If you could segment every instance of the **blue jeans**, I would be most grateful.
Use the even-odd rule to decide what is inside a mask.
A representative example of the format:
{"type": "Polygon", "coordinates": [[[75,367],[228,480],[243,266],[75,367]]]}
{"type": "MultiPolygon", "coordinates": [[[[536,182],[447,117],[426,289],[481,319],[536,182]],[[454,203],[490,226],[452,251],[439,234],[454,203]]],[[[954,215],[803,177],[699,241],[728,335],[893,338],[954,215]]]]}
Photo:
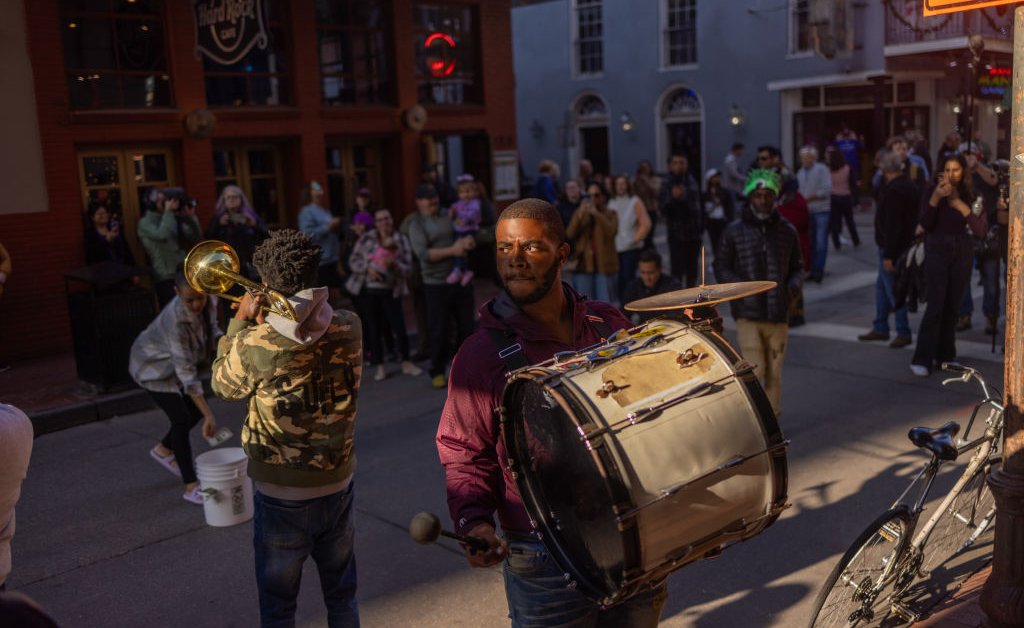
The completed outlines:
{"type": "Polygon", "coordinates": [[[619,274],[616,295],[624,295],[627,288],[638,275],[638,270],[639,258],[642,251],[639,248],[618,253],[619,263],[619,274]]]}
{"type": "MultiPolygon", "coordinates": [[[[999,284],[1001,280],[1000,271],[1003,267],[1001,257],[989,257],[979,258],[975,257],[975,265],[979,268],[983,289],[982,308],[983,314],[987,319],[998,318],[1002,309],[1001,304],[1005,302],[1005,295],[1002,288],[999,284]],[[1000,304],[996,303],[996,289],[1000,291],[1000,304]]],[[[962,316],[969,316],[973,314],[974,308],[969,281],[958,313],[962,316]]]]}
{"type": "Polygon", "coordinates": [[[613,292],[613,288],[617,286],[618,276],[614,274],[608,275],[593,273],[586,273],[574,272],[571,276],[571,283],[574,289],[582,294],[587,296],[591,299],[611,303],[614,297],[613,292]]]}
{"type": "Polygon", "coordinates": [[[882,264],[883,252],[880,248],[878,252],[879,262],[879,268],[875,286],[876,314],[873,324],[873,330],[881,334],[888,335],[889,331],[888,317],[890,313],[894,313],[897,336],[911,338],[912,334],[908,319],[907,309],[905,305],[897,310],[893,310],[894,300],[894,274],[885,271],[882,264]]]}
{"type": "Polygon", "coordinates": [[[812,267],[811,272],[812,276],[819,278],[823,277],[828,250],[828,242],[830,230],[830,211],[810,213],[810,236],[812,267]]]}
{"type": "Polygon", "coordinates": [[[983,285],[983,294],[982,309],[986,318],[999,318],[1006,300],[1005,288],[999,284],[1006,279],[1006,267],[1000,257],[988,257],[981,260],[981,273],[983,285]],[[997,292],[999,297],[997,302],[997,292]]]}
{"type": "Polygon", "coordinates": [[[607,609],[603,609],[576,589],[568,589],[563,570],[539,541],[509,540],[509,554],[503,566],[506,593],[513,628],[594,628],[598,627],[619,628],[644,628],[657,626],[667,595],[667,587],[664,581],[652,589],[645,589],[617,606],[607,609]]]}
{"type": "Polygon", "coordinates": [[[262,628],[295,627],[296,597],[299,592],[303,563],[310,554],[317,565],[330,628],[358,628],[359,620],[356,596],[357,579],[354,553],[353,498],[354,482],[347,489],[324,497],[302,501],[280,500],[256,492],[254,500],[254,547],[261,622],[262,628]]]}

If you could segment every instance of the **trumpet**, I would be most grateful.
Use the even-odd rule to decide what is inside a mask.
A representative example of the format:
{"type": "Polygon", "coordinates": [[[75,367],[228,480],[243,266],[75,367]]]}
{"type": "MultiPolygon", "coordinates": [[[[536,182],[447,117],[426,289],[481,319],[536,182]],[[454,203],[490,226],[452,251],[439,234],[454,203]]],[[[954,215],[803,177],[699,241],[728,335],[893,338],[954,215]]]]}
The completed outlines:
{"type": "Polygon", "coordinates": [[[214,295],[240,303],[240,298],[227,293],[235,285],[240,285],[253,296],[263,295],[271,302],[269,306],[262,306],[264,310],[294,321],[297,317],[293,306],[283,294],[251,280],[240,273],[241,264],[236,251],[227,243],[216,240],[207,240],[198,243],[190,250],[185,259],[184,266],[185,277],[189,285],[196,291],[203,294],[214,295]]]}

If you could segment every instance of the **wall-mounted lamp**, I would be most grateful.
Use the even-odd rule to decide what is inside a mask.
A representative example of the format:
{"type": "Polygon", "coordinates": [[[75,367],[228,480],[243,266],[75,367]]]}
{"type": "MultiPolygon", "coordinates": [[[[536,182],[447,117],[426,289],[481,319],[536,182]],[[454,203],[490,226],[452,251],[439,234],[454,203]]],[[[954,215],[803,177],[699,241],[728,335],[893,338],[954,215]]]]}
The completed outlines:
{"type": "Polygon", "coordinates": [[[746,121],[746,113],[742,108],[735,104],[733,104],[729,111],[729,121],[731,126],[735,127],[739,127],[744,125],[746,121]]]}
{"type": "Polygon", "coordinates": [[[958,115],[961,113],[962,109],[961,102],[958,100],[952,102],[951,106],[953,114],[958,115]]]}
{"type": "Polygon", "coordinates": [[[998,115],[1002,114],[1005,110],[1002,104],[1003,103],[999,103],[994,106],[993,110],[996,115],[998,115]]]}
{"type": "Polygon", "coordinates": [[[633,120],[628,112],[624,112],[620,118],[621,127],[624,132],[630,132],[636,127],[633,120]]]}
{"type": "Polygon", "coordinates": [[[532,137],[536,140],[540,140],[544,136],[545,130],[543,126],[539,120],[534,119],[531,124],[529,128],[530,133],[532,137]]]}

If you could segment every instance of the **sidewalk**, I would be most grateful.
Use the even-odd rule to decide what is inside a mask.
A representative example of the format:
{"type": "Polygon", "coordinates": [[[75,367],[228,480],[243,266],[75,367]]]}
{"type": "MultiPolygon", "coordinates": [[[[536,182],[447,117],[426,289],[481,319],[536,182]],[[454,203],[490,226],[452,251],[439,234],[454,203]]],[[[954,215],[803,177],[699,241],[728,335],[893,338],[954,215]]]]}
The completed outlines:
{"type": "Polygon", "coordinates": [[[98,392],[78,380],[74,356],[70,353],[43,357],[34,360],[12,363],[10,369],[0,374],[0,401],[16,406],[21,409],[32,418],[36,436],[99,420],[140,411],[153,407],[150,399],[143,390],[133,387],[102,393],[98,392]]]}
{"type": "Polygon", "coordinates": [[[985,625],[985,614],[980,607],[980,597],[982,589],[991,572],[991,564],[976,573],[963,583],[960,588],[934,607],[928,617],[914,625],[923,628],[979,628],[985,625]]]}

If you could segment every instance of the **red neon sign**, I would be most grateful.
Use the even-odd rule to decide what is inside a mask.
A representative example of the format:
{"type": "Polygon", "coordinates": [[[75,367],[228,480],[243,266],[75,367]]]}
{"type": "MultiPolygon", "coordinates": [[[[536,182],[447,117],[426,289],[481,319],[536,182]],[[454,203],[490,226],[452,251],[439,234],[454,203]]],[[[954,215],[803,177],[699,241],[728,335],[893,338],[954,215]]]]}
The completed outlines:
{"type": "Polygon", "coordinates": [[[456,65],[456,61],[454,53],[456,46],[454,39],[450,35],[439,32],[434,32],[427,37],[424,43],[424,48],[428,51],[427,66],[432,76],[436,78],[443,78],[451,76],[454,72],[456,65]]]}

